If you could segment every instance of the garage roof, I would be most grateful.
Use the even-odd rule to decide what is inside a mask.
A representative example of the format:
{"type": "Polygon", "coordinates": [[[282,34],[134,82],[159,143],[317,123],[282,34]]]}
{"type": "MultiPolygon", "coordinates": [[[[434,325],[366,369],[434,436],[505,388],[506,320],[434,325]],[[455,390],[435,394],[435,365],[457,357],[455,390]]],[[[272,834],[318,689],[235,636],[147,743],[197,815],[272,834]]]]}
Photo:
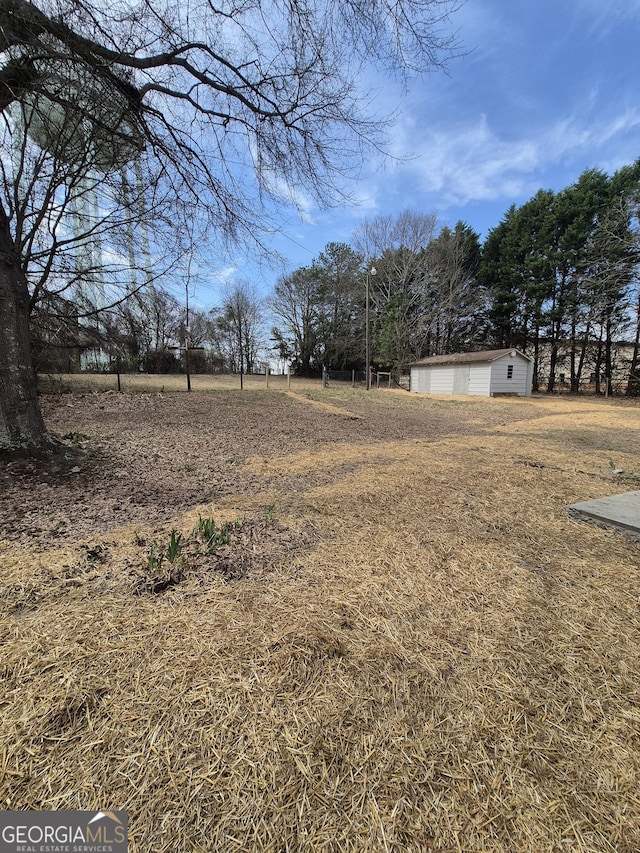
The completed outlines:
{"type": "Polygon", "coordinates": [[[509,354],[513,352],[530,361],[530,357],[512,348],[493,350],[451,354],[427,357],[412,363],[410,367],[475,362],[490,362],[509,354]]]}

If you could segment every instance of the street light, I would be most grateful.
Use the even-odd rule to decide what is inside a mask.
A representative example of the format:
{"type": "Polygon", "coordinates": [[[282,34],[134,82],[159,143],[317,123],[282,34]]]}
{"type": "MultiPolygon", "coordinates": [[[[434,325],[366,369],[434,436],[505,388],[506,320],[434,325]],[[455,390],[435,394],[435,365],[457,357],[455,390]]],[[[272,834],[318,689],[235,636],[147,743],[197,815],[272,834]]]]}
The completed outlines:
{"type": "Polygon", "coordinates": [[[365,348],[366,374],[365,387],[368,392],[370,389],[370,342],[369,325],[370,303],[370,277],[377,274],[376,268],[372,266],[366,273],[366,294],[365,317],[365,348]]]}
{"type": "Polygon", "coordinates": [[[185,337],[185,366],[187,378],[187,391],[191,392],[191,379],[189,353],[190,341],[189,318],[189,290],[190,268],[191,259],[189,259],[186,281],[185,282],[186,308],[185,337]]]}

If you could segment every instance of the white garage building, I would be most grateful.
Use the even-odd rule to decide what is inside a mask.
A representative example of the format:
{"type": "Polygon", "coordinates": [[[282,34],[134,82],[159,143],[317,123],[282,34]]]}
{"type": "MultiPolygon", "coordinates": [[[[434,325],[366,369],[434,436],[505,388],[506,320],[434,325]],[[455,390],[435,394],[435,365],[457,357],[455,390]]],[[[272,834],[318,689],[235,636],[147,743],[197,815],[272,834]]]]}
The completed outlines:
{"type": "Polygon", "coordinates": [[[460,353],[425,358],[411,365],[410,390],[417,393],[492,396],[498,394],[508,394],[522,396],[530,396],[531,392],[533,371],[533,359],[514,349],[501,349],[480,352],[460,353]]]}

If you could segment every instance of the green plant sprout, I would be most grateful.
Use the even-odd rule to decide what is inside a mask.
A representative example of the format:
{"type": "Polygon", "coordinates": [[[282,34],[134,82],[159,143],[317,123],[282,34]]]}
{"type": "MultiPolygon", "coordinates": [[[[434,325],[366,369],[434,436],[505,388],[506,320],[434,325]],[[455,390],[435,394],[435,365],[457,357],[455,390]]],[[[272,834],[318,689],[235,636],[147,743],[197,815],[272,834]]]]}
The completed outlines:
{"type": "Polygon", "coordinates": [[[170,563],[174,562],[180,554],[182,550],[182,534],[172,528],[170,540],[166,555],[170,563]]]}
{"type": "Polygon", "coordinates": [[[200,516],[194,529],[193,534],[201,540],[209,553],[213,552],[217,546],[230,544],[231,539],[231,524],[225,523],[221,528],[217,528],[215,520],[211,518],[203,518],[200,516]]]}
{"type": "Polygon", "coordinates": [[[158,544],[154,541],[149,551],[147,562],[147,569],[152,574],[159,574],[161,570],[164,558],[164,554],[157,553],[158,544]]]}
{"type": "Polygon", "coordinates": [[[617,467],[613,459],[609,459],[609,466],[613,475],[621,479],[625,479],[636,480],[640,479],[640,474],[632,470],[627,471],[627,470],[617,467]]]}

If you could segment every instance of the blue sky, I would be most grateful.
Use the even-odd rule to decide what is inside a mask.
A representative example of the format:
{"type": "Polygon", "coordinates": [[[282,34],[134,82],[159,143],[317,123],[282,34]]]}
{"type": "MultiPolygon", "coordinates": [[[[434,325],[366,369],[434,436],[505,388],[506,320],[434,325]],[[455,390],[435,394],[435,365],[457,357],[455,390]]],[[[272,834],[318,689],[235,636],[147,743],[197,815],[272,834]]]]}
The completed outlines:
{"type": "MultiPolygon", "coordinates": [[[[408,209],[438,215],[439,223],[451,225],[462,218],[484,238],[512,203],[522,204],[540,188],[559,190],[575,181],[586,168],[599,167],[610,173],[640,157],[640,0],[470,0],[451,19],[469,53],[451,62],[447,73],[436,72],[411,84],[407,92],[383,80],[377,98],[381,111],[399,110],[389,152],[399,159],[385,163],[371,162],[350,189],[360,204],[322,212],[309,203],[302,217],[292,209],[282,233],[272,240],[273,248],[288,258],[289,270],[309,264],[330,241],[349,242],[353,231],[363,219],[408,209]]],[[[266,295],[284,270],[267,268],[240,253],[213,268],[198,302],[216,304],[217,283],[233,276],[253,280],[266,295]]]]}

